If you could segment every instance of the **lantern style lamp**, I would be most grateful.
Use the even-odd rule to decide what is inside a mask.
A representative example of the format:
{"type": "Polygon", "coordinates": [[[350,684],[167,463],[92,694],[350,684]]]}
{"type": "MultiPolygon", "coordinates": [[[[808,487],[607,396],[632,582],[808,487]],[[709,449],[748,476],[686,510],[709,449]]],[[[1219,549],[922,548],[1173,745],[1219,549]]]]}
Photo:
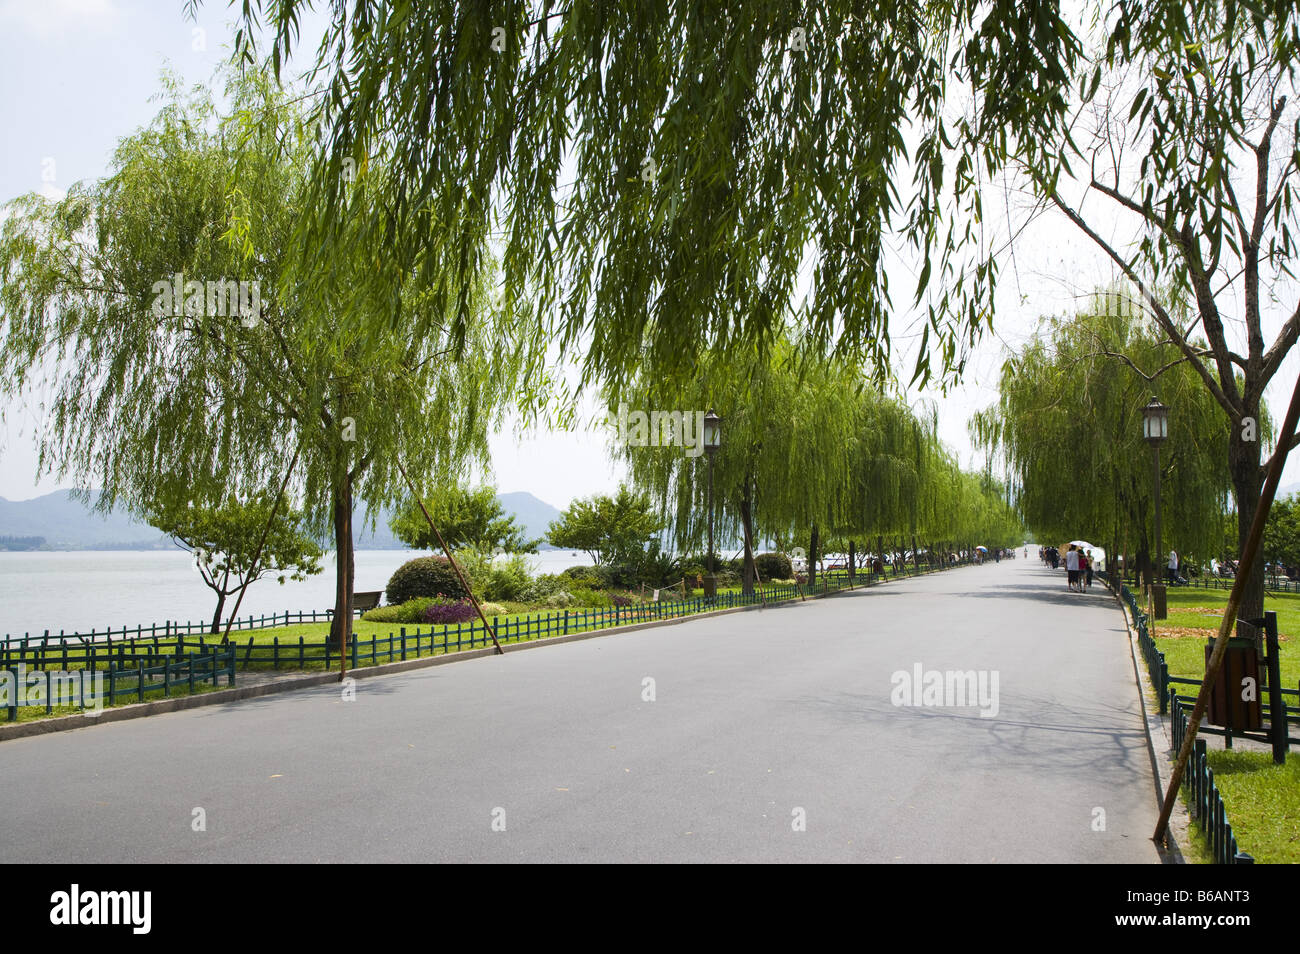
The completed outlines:
{"type": "Polygon", "coordinates": [[[1168,438],[1168,407],[1160,403],[1157,398],[1153,396],[1150,402],[1143,408],[1143,435],[1144,439],[1156,446],[1168,438]]]}

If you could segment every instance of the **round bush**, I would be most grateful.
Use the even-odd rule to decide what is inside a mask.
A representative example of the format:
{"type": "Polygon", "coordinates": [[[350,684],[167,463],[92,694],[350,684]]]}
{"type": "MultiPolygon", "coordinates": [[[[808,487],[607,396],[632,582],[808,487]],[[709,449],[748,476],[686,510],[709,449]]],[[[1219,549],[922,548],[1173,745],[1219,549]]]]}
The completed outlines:
{"type": "Polygon", "coordinates": [[[391,577],[386,590],[386,599],[389,604],[400,604],[417,597],[431,597],[440,596],[459,598],[467,596],[448,560],[444,557],[431,556],[413,559],[402,565],[391,577]]]}
{"type": "Polygon", "coordinates": [[[784,554],[770,552],[755,555],[755,566],[760,577],[764,581],[790,579],[794,574],[793,568],[790,558],[784,554]]]}

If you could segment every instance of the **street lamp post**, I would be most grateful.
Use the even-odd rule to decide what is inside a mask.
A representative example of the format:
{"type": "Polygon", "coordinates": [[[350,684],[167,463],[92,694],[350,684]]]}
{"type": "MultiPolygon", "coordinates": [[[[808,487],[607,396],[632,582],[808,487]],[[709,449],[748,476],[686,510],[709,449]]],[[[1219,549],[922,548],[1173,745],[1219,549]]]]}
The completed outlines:
{"type": "Polygon", "coordinates": [[[713,475],[714,457],[721,444],[721,418],[710,408],[704,419],[704,448],[708,457],[708,494],[707,498],[708,516],[708,541],[709,571],[704,581],[704,596],[711,599],[716,597],[717,589],[716,564],[714,558],[714,545],[713,530],[714,518],[713,495],[713,475]]]}
{"type": "Polygon", "coordinates": [[[1161,536],[1161,478],[1159,462],[1159,447],[1168,436],[1168,409],[1153,396],[1150,402],[1143,408],[1143,435],[1153,449],[1155,569],[1151,590],[1155,619],[1167,618],[1166,595],[1163,570],[1164,564],[1161,536]]]}

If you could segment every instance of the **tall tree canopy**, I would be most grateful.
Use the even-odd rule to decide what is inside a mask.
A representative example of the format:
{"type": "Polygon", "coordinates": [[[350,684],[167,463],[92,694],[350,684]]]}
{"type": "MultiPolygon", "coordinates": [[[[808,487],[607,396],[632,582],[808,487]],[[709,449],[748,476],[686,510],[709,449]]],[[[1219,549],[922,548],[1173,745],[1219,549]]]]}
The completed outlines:
{"type": "Polygon", "coordinates": [[[1020,538],[998,521],[1009,515],[998,489],[962,474],[939,442],[933,417],[925,418],[870,384],[860,369],[847,362],[820,359],[787,331],[768,348],[739,355],[714,352],[698,357],[694,376],[685,382],[645,368],[621,394],[628,400],[610,408],[614,451],[626,461],[632,481],[656,500],[680,552],[700,547],[707,523],[709,459],[677,440],[642,440],[622,422],[633,414],[699,416],[713,408],[722,418],[722,442],[712,462],[719,534],[743,542],[746,586],[754,580],[753,549],[762,539],[807,540],[814,557],[819,541],[847,549],[849,541],[922,534],[923,539],[1006,545],[1020,538]]]}
{"type": "Polygon", "coordinates": [[[1080,537],[1107,545],[1113,552],[1135,552],[1146,558],[1153,543],[1153,453],[1142,437],[1142,411],[1154,392],[1171,409],[1169,438],[1161,448],[1163,544],[1207,558],[1217,552],[1229,480],[1225,462],[1228,439],[1215,404],[1195,372],[1152,321],[1106,307],[1124,299],[1110,291],[1096,296],[1094,306],[1072,317],[1046,321],[1039,334],[1003,366],[998,404],[976,415],[971,426],[974,439],[993,455],[1001,455],[1011,478],[1013,497],[1027,527],[1047,543],[1056,544],[1080,537]]]}
{"type": "Polygon", "coordinates": [[[486,454],[486,430],[513,392],[514,371],[527,361],[527,345],[491,308],[481,283],[456,295],[469,310],[455,334],[435,309],[434,273],[397,270],[364,216],[387,173],[373,162],[349,176],[335,224],[347,238],[322,250],[313,265],[363,287],[365,275],[384,272],[393,280],[383,300],[358,294],[339,299],[317,295],[292,248],[310,190],[314,136],[292,95],[251,70],[231,79],[231,112],[220,116],[205,90],[188,95],[169,83],[169,101],[149,127],[121,142],[105,180],[76,186],[58,203],[31,194],[10,204],[0,234],[0,392],[11,397],[43,384],[52,394],[40,448],[41,467],[81,486],[103,487],[101,506],[122,498],[138,510],[180,500],[212,501],[229,492],[244,497],[276,488],[297,452],[299,461],[290,489],[316,530],[332,527],[337,553],[336,638],[352,587],[352,515],[354,494],[374,507],[394,502],[405,492],[396,465],[406,460],[423,486],[486,454]],[[230,281],[261,291],[233,311],[220,292],[230,281]]]}
{"type": "MultiPolygon", "coordinates": [[[[1294,3],[1215,1],[1186,4],[1172,0],[1136,0],[1102,8],[1101,35],[1076,62],[1076,86],[1092,71],[1094,79],[1080,98],[1058,155],[1050,162],[1013,161],[1020,180],[1103,254],[1135,289],[1134,298],[1177,351],[1170,359],[1184,358],[1220,411],[1218,430],[1228,436],[1223,456],[1230,472],[1242,549],[1260,500],[1265,470],[1261,431],[1265,391],[1300,336],[1300,294],[1292,267],[1300,207],[1295,190],[1300,177],[1300,103],[1296,72],[1300,47],[1300,8],[1294,3]],[[1176,304],[1190,302],[1190,316],[1183,321],[1176,304]]],[[[1242,599],[1241,617],[1259,617],[1263,607],[1263,565],[1257,564],[1242,599]]]]}

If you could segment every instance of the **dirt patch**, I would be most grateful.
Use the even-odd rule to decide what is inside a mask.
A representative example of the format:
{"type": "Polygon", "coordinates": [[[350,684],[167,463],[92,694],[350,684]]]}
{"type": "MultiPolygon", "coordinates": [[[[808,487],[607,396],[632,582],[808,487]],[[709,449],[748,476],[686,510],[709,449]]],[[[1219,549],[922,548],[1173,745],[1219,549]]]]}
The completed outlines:
{"type": "Polygon", "coordinates": [[[1158,639],[1172,639],[1195,638],[1203,640],[1208,637],[1213,638],[1217,633],[1217,629],[1168,626],[1158,627],[1154,635],[1158,639]]]}
{"type": "MultiPolygon", "coordinates": [[[[1158,639],[1164,639],[1197,638],[1202,640],[1216,638],[1218,634],[1218,627],[1208,628],[1173,626],[1158,626],[1154,635],[1158,639]]],[[[1292,637],[1288,635],[1279,633],[1278,639],[1279,643],[1291,641],[1292,637]]]]}

